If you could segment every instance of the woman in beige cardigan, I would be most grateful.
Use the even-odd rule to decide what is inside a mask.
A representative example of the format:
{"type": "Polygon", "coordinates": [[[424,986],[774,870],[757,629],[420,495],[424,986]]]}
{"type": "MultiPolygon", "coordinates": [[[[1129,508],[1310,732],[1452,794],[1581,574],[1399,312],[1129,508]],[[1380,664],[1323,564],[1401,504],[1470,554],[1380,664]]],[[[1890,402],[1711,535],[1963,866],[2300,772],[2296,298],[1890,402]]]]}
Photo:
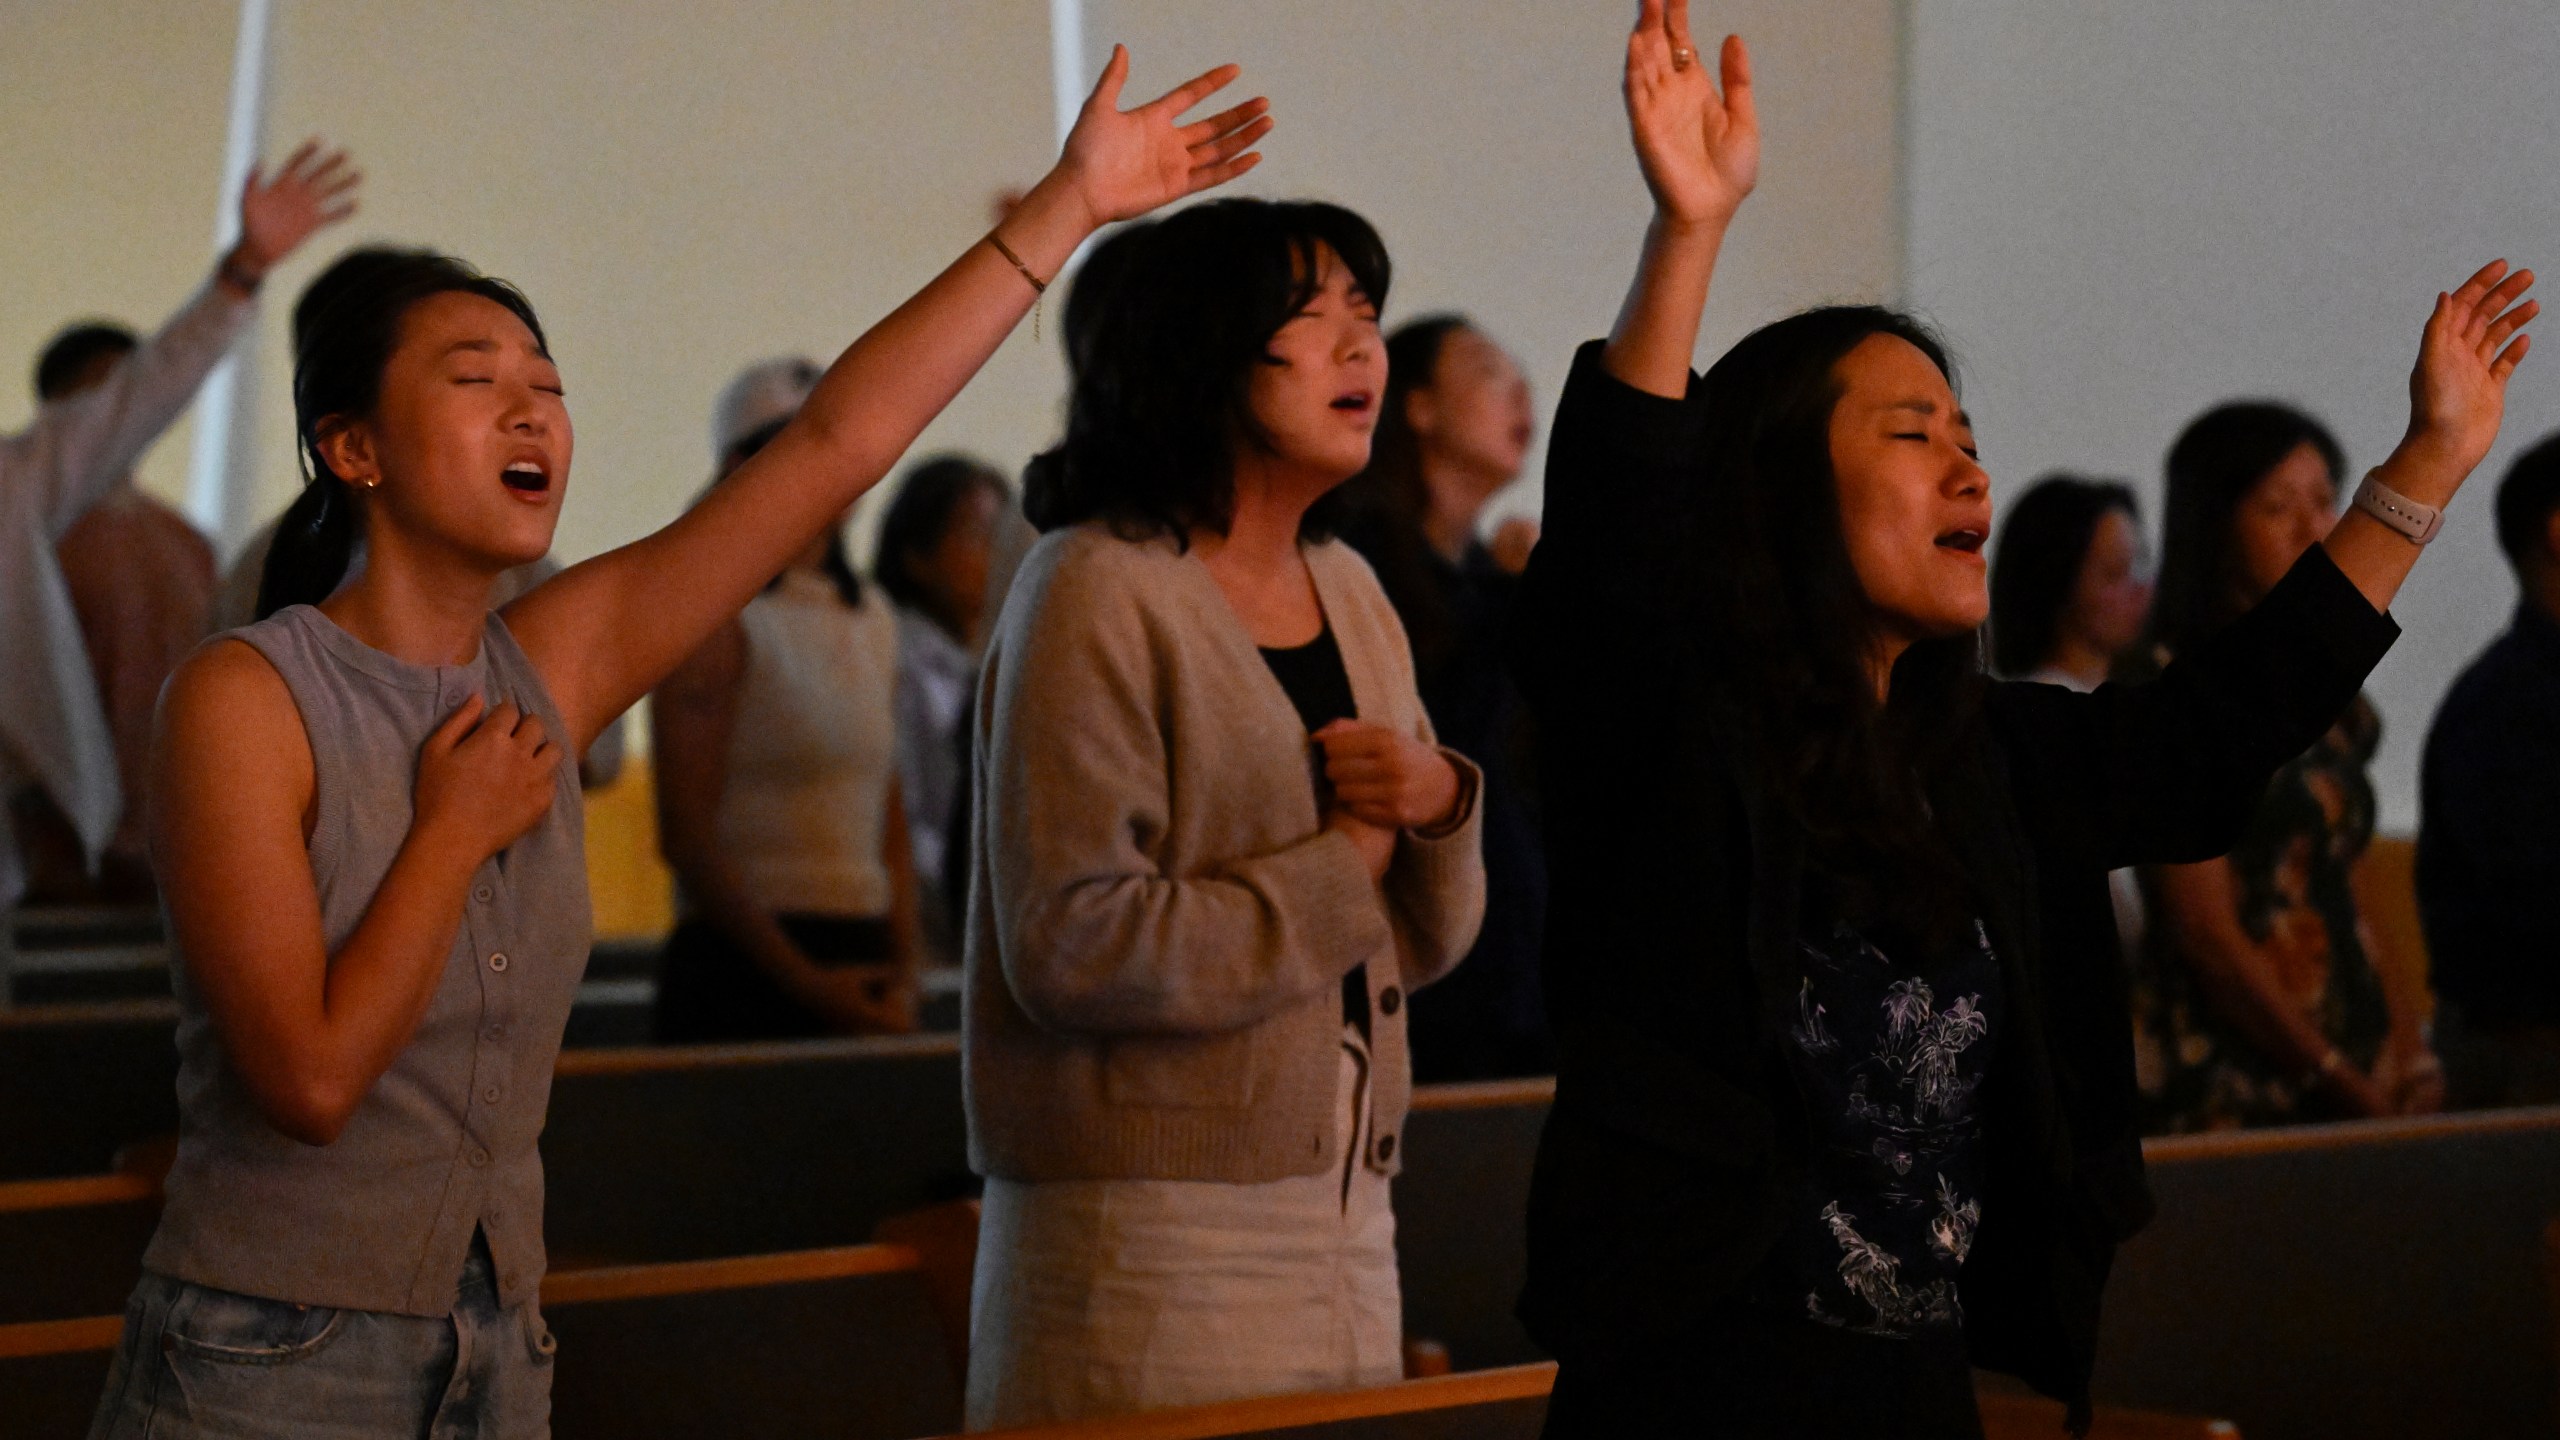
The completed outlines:
{"type": "Polygon", "coordinates": [[[1366,565],[1331,536],[1326,497],[1365,464],[1386,370],[1376,319],[1390,270],[1367,223],[1332,205],[1232,201],[1193,208],[1125,238],[1142,263],[1102,267],[1068,308],[1078,369],[1065,443],[1033,464],[1026,508],[1048,534],[1026,563],[992,639],[979,698],[965,1049],[973,1163],[989,1180],[976,1279],[968,1410],[973,1429],[1390,1380],[1400,1373],[1400,1311],[1388,1190],[1410,1088],[1403,999],[1467,952],[1483,909],[1473,764],[1433,744],[1398,621],[1366,565]]]}

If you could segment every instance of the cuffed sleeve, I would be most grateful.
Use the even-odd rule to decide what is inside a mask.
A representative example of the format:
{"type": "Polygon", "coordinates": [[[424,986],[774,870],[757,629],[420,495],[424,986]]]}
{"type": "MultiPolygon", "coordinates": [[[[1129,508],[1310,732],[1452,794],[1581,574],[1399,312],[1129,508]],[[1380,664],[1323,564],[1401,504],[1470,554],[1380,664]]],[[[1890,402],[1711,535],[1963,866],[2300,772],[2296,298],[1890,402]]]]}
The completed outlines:
{"type": "Polygon", "coordinates": [[[254,306],[209,281],[162,328],[90,390],[44,405],[28,429],[0,442],[0,481],[22,492],[22,500],[38,518],[47,541],[57,539],[123,477],[188,405],[212,368],[221,361],[254,312],[254,306]]]}
{"type": "Polygon", "coordinates": [[[1441,752],[1460,773],[1462,811],[1445,825],[1429,832],[1406,831],[1400,838],[1396,854],[1385,880],[1386,898],[1397,920],[1399,968],[1407,988],[1419,988],[1449,974],[1471,952],[1482,923],[1486,894],[1482,847],[1482,772],[1475,762],[1444,747],[1441,752]]]}

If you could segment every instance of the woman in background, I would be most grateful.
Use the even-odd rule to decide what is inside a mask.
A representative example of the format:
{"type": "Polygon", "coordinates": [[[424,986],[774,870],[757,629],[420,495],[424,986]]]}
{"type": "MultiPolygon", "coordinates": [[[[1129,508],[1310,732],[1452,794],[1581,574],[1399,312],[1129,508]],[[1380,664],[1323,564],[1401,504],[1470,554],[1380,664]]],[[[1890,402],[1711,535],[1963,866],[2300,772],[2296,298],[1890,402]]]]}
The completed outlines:
{"type": "Polygon", "coordinates": [[[1387,375],[1377,318],[1390,270],[1369,224],[1335,205],[1236,200],[1193,207],[1118,241],[1125,264],[1107,306],[1070,306],[1077,360],[1065,442],[1032,464],[1025,509],[1043,530],[991,640],[978,698],[964,1048],[973,1166],[987,1177],[973,1307],[967,1413],[973,1429],[1391,1381],[1401,1374],[1401,1317],[1389,1192],[1409,1091],[1404,1000],[1453,966],[1473,940],[1483,900],[1473,766],[1434,743],[1397,619],[1365,563],[1336,540],[1334,491],[1364,467],[1387,375]]]}
{"type": "Polygon", "coordinates": [[[1518,574],[1536,540],[1535,522],[1515,516],[1487,544],[1479,524],[1487,503],[1516,480],[1537,428],[1526,379],[1514,357],[1464,317],[1442,314],[1406,322],[1387,340],[1388,380],[1369,467],[1342,492],[1350,515],[1343,536],[1369,560],[1410,639],[1421,697],[1442,742],[1482,765],[1487,911],[1477,943],[1458,972],[1412,1001],[1409,1030],[1416,1082],[1464,1081],[1552,1073],[1554,1058],[1536,965],[1545,922],[1546,882],[1524,709],[1508,668],[1507,649],[1518,574]]]}
{"type": "MultiPolygon", "coordinates": [[[[2140,642],[2152,599],[2150,572],[2133,491],[2121,483],[2054,475],[2029,486],[2011,506],[2001,528],[1990,580],[1993,668],[2003,676],[2088,692],[2106,681],[2119,661],[2140,642]]],[[[2109,888],[2123,953],[2138,954],[2145,941],[2147,918],[2139,874],[2130,868],[2109,872],[2109,888]]],[[[2157,1050],[2147,1039],[2137,1044],[2137,1056],[2150,1065],[2157,1050]]]]}
{"type": "Polygon", "coordinates": [[[2109,679],[2118,661],[2141,641],[2151,602],[2151,576],[2133,491],[2122,483],[2055,474],[2028,486],[2009,507],[1991,568],[1991,633],[1994,668],[2000,675],[2088,692],[2109,679]]]}
{"type": "MultiPolygon", "coordinates": [[[[664,949],[653,1025],[659,1041],[676,1043],[904,1032],[914,1027],[920,939],[916,881],[896,770],[896,624],[888,603],[864,588],[848,563],[841,515],[732,620],[715,631],[651,696],[651,720],[660,843],[678,882],[683,912],[664,949]]],[[[733,441],[720,466],[723,480],[757,454],[789,423],[786,412],[733,441]]]]}
{"type": "Polygon", "coordinates": [[[906,472],[881,522],[873,574],[895,605],[898,650],[895,705],[899,775],[928,953],[936,963],[956,963],[961,880],[967,859],[953,844],[961,819],[969,701],[975,686],[999,522],[1013,509],[1010,487],[995,469],[971,457],[953,454],[926,459],[906,472]]]}
{"type": "MultiPolygon", "coordinates": [[[[2359,694],[2323,736],[2278,772],[2229,855],[2192,864],[2161,866],[2150,872],[2152,927],[2141,974],[2145,1025],[2158,1049],[2144,1060],[2150,1130],[2176,1132],[2433,1110],[2443,1103],[2443,1072],[2417,1015],[2400,1013],[2376,963],[2378,941],[2358,900],[2376,820],[2370,768],[2382,727],[2372,703],[2359,694]]],[[[2190,423],[2169,452],[2162,570],[2145,663],[2157,666],[2224,628],[2257,601],[2336,522],[2345,460],[2333,434],[2314,418],[2281,403],[2251,401],[2223,404],[2190,423]]]]}

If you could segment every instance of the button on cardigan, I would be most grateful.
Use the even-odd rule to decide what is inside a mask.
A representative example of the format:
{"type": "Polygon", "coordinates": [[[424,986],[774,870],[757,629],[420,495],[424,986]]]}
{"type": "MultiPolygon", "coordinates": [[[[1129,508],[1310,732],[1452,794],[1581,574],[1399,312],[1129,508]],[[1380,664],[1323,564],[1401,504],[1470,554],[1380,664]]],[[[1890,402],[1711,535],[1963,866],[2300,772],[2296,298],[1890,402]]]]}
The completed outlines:
{"type": "MultiPolygon", "coordinates": [[[[1375,1025],[1372,1168],[1388,1172],[1411,1092],[1402,1008],[1381,998],[1443,976],[1472,945],[1484,905],[1475,766],[1461,757],[1463,816],[1429,837],[1405,832],[1383,885],[1373,882],[1350,839],[1323,828],[1310,783],[1311,743],[1291,703],[1200,559],[1164,539],[1131,541],[1091,524],[1047,535],[1027,558],[996,628],[979,693],[963,1053],[973,1166],[1011,1180],[1153,1179],[1256,1183],[1319,1172],[1340,1160],[1333,1118],[1343,1019],[1341,977],[1365,964],[1375,1025]]],[[[1304,547],[1319,598],[1342,653],[1361,718],[1431,741],[1403,631],[1370,570],[1347,546],[1328,541],[1304,547]]]]}

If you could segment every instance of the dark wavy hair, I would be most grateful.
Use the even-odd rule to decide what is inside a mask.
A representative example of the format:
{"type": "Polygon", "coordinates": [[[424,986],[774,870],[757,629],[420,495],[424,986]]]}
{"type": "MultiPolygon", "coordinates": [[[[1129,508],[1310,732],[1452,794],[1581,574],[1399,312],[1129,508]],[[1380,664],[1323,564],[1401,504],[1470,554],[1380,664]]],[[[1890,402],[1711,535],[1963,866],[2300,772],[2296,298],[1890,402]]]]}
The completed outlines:
{"type": "Polygon", "coordinates": [[[2025,676],[2038,670],[2051,658],[2059,639],[2060,622],[2077,585],[2102,519],[2115,510],[2138,522],[2139,510],[2134,492],[2127,484],[2058,473],[2034,482],[2012,503],[2001,529],[1990,581],[1992,651],[1995,668],[2005,676],[2025,676]]]}
{"type": "Polygon", "coordinates": [[[1003,475],[982,459],[952,452],[920,461],[908,470],[880,523],[873,569],[880,586],[899,604],[924,615],[958,638],[957,618],[943,613],[937,600],[917,576],[916,569],[945,538],[964,500],[982,490],[1008,503],[1012,492],[1003,475]]]}
{"type": "Polygon", "coordinates": [[[2174,654],[2221,629],[2258,598],[2245,593],[2233,518],[2248,493],[2294,450],[2307,443],[2323,458],[2334,481],[2344,480],[2344,453],[2328,427],[2296,407],[2271,400],[2246,400],[2220,404],[2189,423],[2168,452],[2160,571],[2150,623],[2151,650],[2174,654]]]}
{"type": "Polygon", "coordinates": [[[1405,628],[1419,668],[1430,674],[1453,640],[1456,621],[1436,574],[1439,563],[1424,526],[1430,499],[1422,474],[1420,442],[1409,417],[1409,397],[1433,383],[1443,348],[1452,335],[1475,327],[1462,315],[1440,312],[1412,320],[1396,328],[1387,340],[1388,378],[1367,468],[1338,491],[1343,501],[1343,535],[1369,560],[1405,628]]]}
{"type": "Polygon", "coordinates": [[[1969,931],[1976,908],[1969,883],[1932,822],[1928,789],[1978,721],[1982,650],[1978,632],[1913,643],[1896,663],[1887,699],[1879,703],[1869,666],[1879,622],[1854,569],[1844,534],[1830,443],[1830,419],[1844,388],[1838,367],[1872,336],[1894,336],[1918,348],[1954,385],[1956,375],[1945,344],[1921,322],[1894,309],[1860,305],[1816,308],[1764,326],[1733,346],[1693,389],[1705,475],[1687,522],[1702,631],[1726,681],[1721,695],[1746,759],[1807,834],[1810,881],[1832,915],[1932,946],[1952,943],[1969,931]]]}
{"type": "Polygon", "coordinates": [[[366,418],[378,404],[384,372],[398,345],[403,320],[413,306],[435,295],[456,292],[477,295],[505,308],[524,323],[547,355],[547,337],[529,301],[510,283],[485,275],[457,258],[426,250],[363,247],[348,252],[312,281],[295,306],[292,325],[295,356],[293,396],[305,487],[279,522],[262,570],[256,614],[262,619],[294,604],[318,604],[343,583],[358,535],[357,503],[350,484],[330,470],[320,451],[319,428],[333,418],[366,418]]]}
{"type": "MultiPolygon", "coordinates": [[[[1222,531],[1232,518],[1234,446],[1263,443],[1249,409],[1248,388],[1255,366],[1271,363],[1268,342],[1317,292],[1321,251],[1337,254],[1368,301],[1383,307],[1392,271],[1376,230],[1352,211],[1324,202],[1227,199],[1194,206],[1112,237],[1113,257],[1101,272],[1081,275],[1067,305],[1072,382],[1064,441],[1031,461],[1025,473],[1025,514],[1042,531],[1099,519],[1128,539],[1168,535],[1183,545],[1194,527],[1222,531]],[[1094,302],[1085,301],[1085,286],[1097,285],[1094,302]]],[[[1301,533],[1323,539],[1339,525],[1339,491],[1309,509],[1301,533]]]]}

